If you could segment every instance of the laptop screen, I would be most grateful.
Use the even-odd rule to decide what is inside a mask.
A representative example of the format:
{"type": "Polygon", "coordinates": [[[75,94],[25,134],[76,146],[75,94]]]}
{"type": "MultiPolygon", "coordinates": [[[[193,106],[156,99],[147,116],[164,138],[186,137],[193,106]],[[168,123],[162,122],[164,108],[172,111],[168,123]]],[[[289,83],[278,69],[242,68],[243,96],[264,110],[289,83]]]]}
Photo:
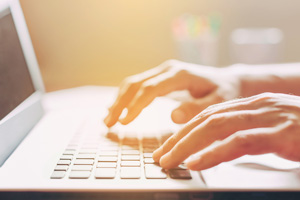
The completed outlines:
{"type": "Polygon", "coordinates": [[[43,111],[41,103],[41,96],[43,91],[42,80],[39,80],[40,75],[38,69],[38,64],[35,59],[35,56],[27,30],[26,24],[23,17],[21,8],[18,4],[14,4],[11,0],[11,4],[1,4],[0,7],[0,168],[3,164],[43,115],[43,111]]]}
{"type": "Polygon", "coordinates": [[[34,86],[31,79],[23,52],[21,46],[19,39],[12,16],[10,12],[6,12],[7,14],[0,16],[0,120],[1,120],[16,107],[28,97],[35,92],[34,86]]]}

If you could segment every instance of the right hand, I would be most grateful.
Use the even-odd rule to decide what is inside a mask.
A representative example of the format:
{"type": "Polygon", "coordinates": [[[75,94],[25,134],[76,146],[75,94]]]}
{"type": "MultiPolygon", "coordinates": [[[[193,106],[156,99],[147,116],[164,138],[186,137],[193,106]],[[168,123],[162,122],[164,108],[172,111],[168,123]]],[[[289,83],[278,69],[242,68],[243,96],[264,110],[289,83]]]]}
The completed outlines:
{"type": "Polygon", "coordinates": [[[177,108],[172,111],[172,120],[176,123],[186,123],[196,115],[210,105],[222,102],[223,101],[239,97],[239,83],[238,79],[230,74],[229,68],[218,68],[193,64],[181,62],[176,60],[169,60],[154,68],[139,74],[128,77],[121,84],[117,98],[113,105],[109,108],[109,113],[104,121],[107,126],[110,127],[114,125],[118,120],[123,124],[127,124],[134,120],[146,106],[150,104],[156,97],[165,95],[171,92],[181,90],[188,90],[194,98],[194,101],[184,102],[177,108]],[[127,107],[127,114],[124,118],[120,119],[119,118],[122,112],[127,107]]]}

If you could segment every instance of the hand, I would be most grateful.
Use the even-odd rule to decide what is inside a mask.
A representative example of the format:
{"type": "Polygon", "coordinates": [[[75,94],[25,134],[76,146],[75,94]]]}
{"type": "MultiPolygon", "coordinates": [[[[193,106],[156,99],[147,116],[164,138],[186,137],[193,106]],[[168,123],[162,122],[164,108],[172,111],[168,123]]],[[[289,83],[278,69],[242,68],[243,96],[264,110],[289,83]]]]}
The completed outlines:
{"type": "Polygon", "coordinates": [[[232,160],[247,154],[252,155],[271,153],[275,153],[284,158],[295,161],[300,161],[300,97],[286,94],[264,93],[262,94],[246,98],[229,101],[211,106],[206,109],[194,118],[182,128],[179,132],[172,136],[158,149],[154,152],[153,157],[155,161],[159,162],[162,167],[167,169],[175,167],[181,163],[191,155],[200,152],[187,163],[187,167],[192,170],[201,170],[209,168],[224,162],[232,160]],[[205,148],[217,140],[221,142],[210,148],[205,148]]]}
{"type": "Polygon", "coordinates": [[[217,103],[234,98],[239,97],[238,81],[224,69],[186,63],[174,60],[170,60],[154,68],[142,73],[126,78],[121,85],[119,91],[118,96],[114,104],[110,107],[108,116],[104,120],[105,124],[109,127],[113,126],[118,120],[123,124],[127,124],[136,118],[143,109],[153,101],[156,97],[165,95],[171,92],[179,90],[188,90],[195,99],[190,102],[185,102],[172,112],[172,118],[175,123],[185,123],[208,106],[217,103]],[[125,108],[127,108],[127,114],[124,118],[119,120],[120,115],[125,108]]]}

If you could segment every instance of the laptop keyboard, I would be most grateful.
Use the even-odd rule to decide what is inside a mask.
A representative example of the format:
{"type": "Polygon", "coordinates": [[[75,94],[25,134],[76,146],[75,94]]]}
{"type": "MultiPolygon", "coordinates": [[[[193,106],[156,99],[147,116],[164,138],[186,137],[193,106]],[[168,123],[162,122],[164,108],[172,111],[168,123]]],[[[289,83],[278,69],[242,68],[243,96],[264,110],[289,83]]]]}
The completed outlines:
{"type": "Polygon", "coordinates": [[[161,168],[152,158],[153,151],[158,148],[167,136],[161,138],[155,137],[146,137],[142,138],[134,137],[127,137],[119,138],[117,133],[108,132],[105,137],[100,134],[88,135],[82,134],[79,132],[73,137],[58,161],[51,176],[51,179],[134,179],[190,179],[192,178],[189,170],[185,167],[183,162],[179,167],[173,169],[167,170],[161,168]]]}

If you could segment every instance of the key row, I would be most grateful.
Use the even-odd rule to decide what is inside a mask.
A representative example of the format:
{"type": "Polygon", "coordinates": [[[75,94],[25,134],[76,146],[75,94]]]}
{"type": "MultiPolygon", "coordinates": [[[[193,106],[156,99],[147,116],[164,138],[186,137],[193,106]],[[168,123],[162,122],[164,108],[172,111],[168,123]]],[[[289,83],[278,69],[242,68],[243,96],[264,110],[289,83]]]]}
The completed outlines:
{"type": "MultiPolygon", "coordinates": [[[[167,174],[169,174],[170,178],[175,179],[190,179],[192,178],[189,170],[183,169],[175,169],[167,170],[167,171],[163,169],[159,166],[154,164],[145,164],[144,168],[145,176],[148,179],[165,179],[167,178],[167,174]]],[[[121,167],[120,170],[120,178],[123,179],[139,179],[141,178],[141,174],[142,172],[140,167],[121,167]]],[[[117,173],[117,169],[108,167],[107,168],[103,167],[105,168],[96,168],[94,176],[97,179],[113,179],[116,177],[117,173]]],[[[91,169],[87,169],[87,168],[92,166],[86,166],[84,167],[88,170],[74,170],[70,171],[69,178],[72,179],[85,179],[89,178],[92,174],[91,169]]],[[[66,176],[66,171],[54,171],[51,177],[53,179],[59,179],[64,178],[65,174],[66,176]]]]}

